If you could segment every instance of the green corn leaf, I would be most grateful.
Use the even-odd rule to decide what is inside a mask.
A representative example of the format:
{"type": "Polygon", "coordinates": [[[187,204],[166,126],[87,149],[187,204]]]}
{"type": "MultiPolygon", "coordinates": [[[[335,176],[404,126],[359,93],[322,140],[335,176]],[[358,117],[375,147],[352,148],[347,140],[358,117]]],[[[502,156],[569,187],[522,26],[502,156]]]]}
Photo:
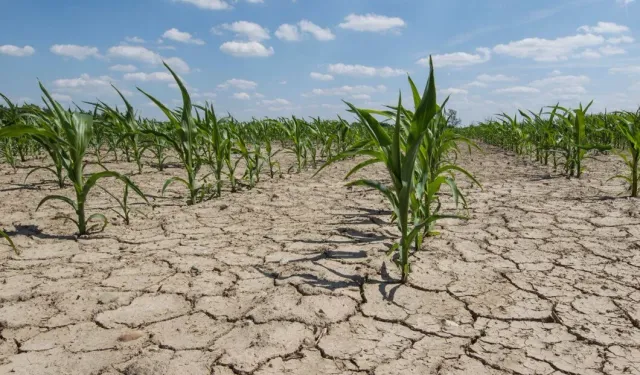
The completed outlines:
{"type": "Polygon", "coordinates": [[[70,205],[74,210],[75,211],[77,211],[77,206],[75,202],[71,199],[70,198],[58,195],[49,195],[42,199],[38,205],[36,209],[36,211],[46,202],[50,200],[59,200],[64,202],[70,205]]]}
{"type": "Polygon", "coordinates": [[[14,250],[15,254],[19,256],[20,254],[20,252],[18,248],[17,248],[12,240],[7,233],[1,230],[0,231],[0,237],[2,237],[8,242],[10,247],[14,250]]]}

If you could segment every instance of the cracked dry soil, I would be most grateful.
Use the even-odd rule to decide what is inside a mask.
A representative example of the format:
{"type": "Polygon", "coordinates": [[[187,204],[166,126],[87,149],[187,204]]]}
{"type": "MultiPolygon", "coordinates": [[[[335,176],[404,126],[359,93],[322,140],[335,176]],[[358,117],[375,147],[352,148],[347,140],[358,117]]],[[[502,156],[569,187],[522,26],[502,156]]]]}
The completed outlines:
{"type": "MultiPolygon", "coordinates": [[[[0,245],[0,374],[205,375],[256,374],[451,374],[586,374],[630,375],[640,373],[640,201],[616,196],[625,190],[619,183],[605,181],[623,166],[612,157],[601,156],[587,163],[588,172],[581,181],[564,179],[537,165],[486,146],[484,154],[463,155],[461,164],[477,175],[485,190],[460,182],[468,194],[470,221],[443,221],[440,236],[426,240],[425,249],[415,255],[410,284],[401,286],[392,282],[396,270],[383,255],[397,233],[381,196],[371,190],[346,188],[342,179],[354,161],[336,164],[312,180],[310,172],[260,182],[256,188],[190,207],[184,207],[176,189],[170,198],[158,198],[162,181],[178,169],[156,172],[149,168],[132,178],[154,197],[154,208],[139,205],[130,227],[115,220],[104,232],[75,240],[72,225],[52,218],[68,209],[56,203],[34,212],[39,199],[56,189],[48,180],[20,186],[27,168],[11,174],[5,166],[0,177],[1,221],[24,253],[17,258],[5,244],[0,245]]],[[[97,189],[90,204],[104,211],[113,204],[97,189]]],[[[368,177],[384,178],[382,167],[367,170],[368,177]]],[[[122,163],[108,166],[127,173],[135,167],[122,163]]]]}

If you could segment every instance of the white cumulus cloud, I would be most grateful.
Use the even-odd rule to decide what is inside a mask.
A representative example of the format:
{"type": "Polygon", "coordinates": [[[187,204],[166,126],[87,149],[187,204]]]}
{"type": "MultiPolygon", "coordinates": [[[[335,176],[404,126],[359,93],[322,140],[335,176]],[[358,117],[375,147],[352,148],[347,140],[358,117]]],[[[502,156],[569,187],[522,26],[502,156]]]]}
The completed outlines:
{"type": "MultiPolygon", "coordinates": [[[[446,54],[432,55],[433,62],[435,67],[448,67],[446,66],[460,67],[484,63],[491,59],[491,51],[487,48],[476,48],[477,54],[472,54],[464,52],[458,52],[446,54]]],[[[417,61],[417,64],[424,66],[429,66],[429,58],[424,58],[417,61]]]]}
{"type": "Polygon", "coordinates": [[[315,72],[311,72],[313,73],[310,73],[310,77],[315,80],[324,81],[329,81],[334,80],[334,77],[332,75],[319,73],[315,72]]]}
{"type": "Polygon", "coordinates": [[[266,47],[262,44],[256,41],[245,42],[237,41],[224,42],[220,47],[220,50],[224,53],[237,57],[268,57],[274,54],[274,50],[273,47],[266,47]]]}
{"type": "Polygon", "coordinates": [[[258,85],[256,82],[248,80],[240,79],[232,78],[234,79],[230,79],[223,83],[218,85],[218,89],[226,89],[232,87],[241,90],[255,90],[258,85]]]}
{"type": "Polygon", "coordinates": [[[212,33],[220,33],[220,29],[230,31],[235,33],[237,37],[245,37],[251,41],[259,41],[266,40],[270,39],[269,31],[267,29],[256,23],[245,21],[238,21],[230,24],[225,23],[217,27],[212,29],[212,33]]]}
{"type": "Polygon", "coordinates": [[[488,82],[504,82],[515,81],[518,79],[515,77],[508,76],[501,74],[493,75],[483,74],[476,77],[477,81],[488,82]]]}
{"type": "Polygon", "coordinates": [[[329,73],[340,75],[368,77],[392,77],[404,75],[406,71],[389,67],[373,67],[361,65],[352,65],[339,63],[337,64],[329,64],[328,69],[329,73]]]}
{"type": "Polygon", "coordinates": [[[291,105],[291,104],[288,100],[280,98],[275,98],[277,99],[269,100],[262,100],[261,103],[263,105],[270,105],[268,106],[280,105],[284,106],[291,105]]]}
{"type": "Polygon", "coordinates": [[[203,45],[206,43],[202,40],[193,37],[190,33],[181,31],[175,28],[171,28],[163,33],[163,38],[187,44],[203,45]]]}
{"type": "Polygon", "coordinates": [[[80,89],[90,87],[106,87],[110,86],[112,80],[109,76],[92,77],[87,74],[81,74],[80,77],[75,78],[61,79],[57,79],[53,81],[54,87],[61,89],[80,89]]]}
{"type": "Polygon", "coordinates": [[[292,24],[283,24],[279,26],[275,33],[276,37],[282,40],[293,42],[302,40],[304,35],[310,35],[318,41],[330,41],[335,39],[335,34],[328,28],[323,28],[306,19],[304,19],[294,25],[292,24]]]}
{"type": "Polygon", "coordinates": [[[276,37],[282,40],[289,41],[298,41],[302,40],[302,36],[297,26],[289,24],[281,24],[275,33],[276,37]]]}
{"type": "Polygon", "coordinates": [[[24,57],[33,55],[35,53],[35,49],[28,45],[21,47],[13,45],[0,45],[0,54],[2,54],[17,57],[24,57]]]}
{"type": "Polygon", "coordinates": [[[100,57],[98,48],[90,46],[84,46],[68,44],[63,45],[57,44],[50,47],[50,51],[55,54],[61,56],[70,57],[79,60],[84,60],[89,57],[100,57]]]}
{"type": "Polygon", "coordinates": [[[298,23],[299,28],[302,32],[311,34],[314,38],[320,41],[327,41],[334,40],[335,36],[329,28],[323,28],[307,20],[303,20],[298,23]]]}
{"type": "Polygon", "coordinates": [[[598,22],[596,26],[589,26],[585,25],[578,28],[578,32],[579,31],[587,33],[604,34],[618,34],[627,32],[630,30],[627,26],[614,23],[610,22],[598,22]]]}
{"type": "Polygon", "coordinates": [[[210,10],[224,10],[233,8],[227,3],[223,0],[175,0],[173,1],[191,4],[201,9],[210,10]]]}
{"type": "Polygon", "coordinates": [[[150,64],[159,64],[162,62],[162,58],[159,54],[144,47],[140,46],[115,46],[108,49],[108,56],[134,60],[150,64]]]}
{"type": "Polygon", "coordinates": [[[128,73],[124,75],[124,80],[137,81],[141,81],[145,82],[150,81],[173,82],[174,80],[173,76],[167,72],[156,72],[148,73],[139,72],[135,73],[128,73]]]}
{"type": "Polygon", "coordinates": [[[605,38],[599,35],[589,34],[579,34],[572,36],[562,37],[554,39],[532,38],[528,38],[504,44],[500,44],[492,48],[494,52],[500,54],[518,58],[529,58],[536,61],[549,62],[565,60],[582,49],[601,45],[605,42],[605,38]]]}
{"type": "Polygon", "coordinates": [[[365,94],[370,95],[376,93],[380,93],[385,92],[387,88],[383,85],[373,86],[362,85],[352,86],[344,85],[346,86],[332,88],[322,89],[313,89],[310,94],[305,94],[302,96],[348,96],[352,95],[365,94]]]}
{"type": "Polygon", "coordinates": [[[353,30],[363,32],[375,32],[396,31],[406,26],[406,24],[404,20],[398,17],[390,17],[371,13],[362,15],[350,14],[345,18],[343,23],[339,24],[340,28],[353,30]]]}
{"type": "Polygon", "coordinates": [[[446,95],[464,95],[468,94],[468,91],[464,89],[456,88],[448,88],[441,90],[441,92],[446,95]]]}
{"type": "Polygon", "coordinates": [[[129,64],[124,65],[122,64],[117,64],[110,67],[109,66],[109,70],[121,72],[133,72],[137,70],[137,67],[133,65],[129,64]]]}
{"type": "Polygon", "coordinates": [[[584,75],[577,76],[573,75],[561,75],[559,76],[554,76],[538,80],[532,81],[529,85],[533,87],[541,88],[550,87],[555,87],[559,86],[563,87],[572,86],[579,86],[587,84],[591,81],[589,77],[584,75]]]}
{"type": "Polygon", "coordinates": [[[624,36],[617,37],[613,37],[606,40],[607,43],[612,44],[632,43],[635,41],[634,38],[629,36],[623,35],[624,36]]]}
{"type": "Polygon", "coordinates": [[[250,95],[249,94],[244,92],[239,92],[241,93],[234,93],[232,97],[239,100],[248,100],[250,99],[250,95]]]}
{"type": "Polygon", "coordinates": [[[108,49],[108,56],[114,58],[122,58],[141,62],[153,65],[157,65],[161,64],[163,60],[173,69],[179,73],[190,73],[190,66],[183,60],[181,58],[175,57],[164,58],[157,53],[141,46],[129,46],[126,45],[122,46],[115,46],[108,49]]]}

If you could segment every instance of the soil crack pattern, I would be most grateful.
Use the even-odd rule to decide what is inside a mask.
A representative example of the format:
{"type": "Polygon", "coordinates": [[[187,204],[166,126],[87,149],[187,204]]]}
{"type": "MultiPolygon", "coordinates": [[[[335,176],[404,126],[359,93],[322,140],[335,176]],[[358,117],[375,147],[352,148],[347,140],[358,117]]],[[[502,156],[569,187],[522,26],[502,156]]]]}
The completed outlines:
{"type": "MultiPolygon", "coordinates": [[[[1,192],[5,227],[24,251],[17,257],[4,243],[0,243],[0,374],[201,375],[393,375],[416,374],[451,375],[640,375],[640,201],[610,196],[614,182],[605,181],[619,163],[612,155],[586,162],[587,173],[579,183],[565,178],[539,179],[554,172],[482,144],[484,155],[461,153],[459,163],[483,182],[483,189],[463,185],[467,194],[469,221],[449,219],[438,222],[438,235],[426,239],[423,248],[412,256],[412,272],[407,283],[401,285],[395,264],[385,254],[399,233],[384,200],[371,189],[345,187],[343,176],[362,160],[356,159],[333,164],[314,178],[312,169],[266,180],[253,188],[187,207],[181,197],[161,198],[155,192],[166,176],[149,170],[131,177],[143,190],[154,194],[153,205],[142,209],[147,217],[135,216],[129,226],[112,222],[102,233],[75,238],[66,222],[50,220],[63,208],[56,203],[34,210],[47,189],[9,189],[1,192]]],[[[13,174],[0,174],[0,185],[23,179],[29,169],[19,169],[13,174]]],[[[385,170],[372,165],[366,176],[385,181],[385,170]]],[[[114,204],[107,195],[96,193],[95,208],[114,204]]],[[[290,154],[278,155],[284,170],[296,162],[290,154]]],[[[126,171],[135,167],[132,163],[110,163],[110,169],[126,171]]],[[[442,210],[453,213],[453,206],[445,203],[442,210]]]]}

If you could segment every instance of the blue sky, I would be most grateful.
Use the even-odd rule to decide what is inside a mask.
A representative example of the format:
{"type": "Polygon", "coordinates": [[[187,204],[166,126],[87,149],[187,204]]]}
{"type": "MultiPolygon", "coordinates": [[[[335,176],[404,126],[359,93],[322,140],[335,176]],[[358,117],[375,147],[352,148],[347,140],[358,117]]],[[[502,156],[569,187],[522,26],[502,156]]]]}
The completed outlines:
{"type": "Polygon", "coordinates": [[[40,102],[37,78],[65,105],[99,99],[112,104],[120,103],[109,83],[124,91],[141,115],[160,117],[160,113],[135,87],[140,87],[170,105],[178,105],[179,94],[160,62],[165,60],[180,73],[197,102],[212,101],[219,112],[228,112],[241,119],[295,115],[331,117],[345,113],[343,99],[361,107],[376,108],[394,102],[400,89],[408,95],[406,73],[422,86],[428,74],[427,56],[434,56],[439,102],[451,94],[450,107],[456,109],[465,124],[505,111],[512,113],[519,108],[537,109],[558,101],[569,106],[595,99],[594,110],[632,108],[640,106],[640,49],[636,37],[640,6],[635,0],[459,0],[437,1],[411,0],[69,0],[0,0],[0,91],[16,101],[40,102]]]}

